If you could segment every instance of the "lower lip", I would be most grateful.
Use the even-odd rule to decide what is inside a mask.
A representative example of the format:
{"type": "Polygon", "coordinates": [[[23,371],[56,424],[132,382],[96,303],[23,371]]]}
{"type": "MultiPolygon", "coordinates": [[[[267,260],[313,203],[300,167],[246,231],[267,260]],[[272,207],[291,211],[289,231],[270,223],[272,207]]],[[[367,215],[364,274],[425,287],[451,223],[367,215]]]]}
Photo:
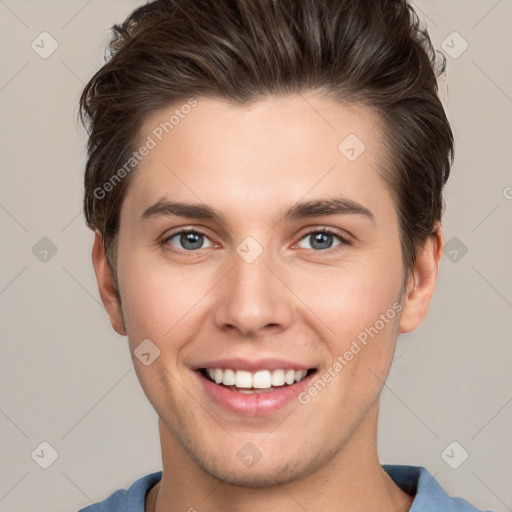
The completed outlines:
{"type": "Polygon", "coordinates": [[[200,371],[195,371],[207,394],[219,405],[231,412],[242,415],[254,417],[268,415],[276,412],[284,408],[292,402],[297,399],[298,395],[308,387],[311,378],[316,372],[309,375],[301,381],[292,385],[286,386],[267,392],[252,393],[250,394],[234,391],[221,385],[218,385],[204,377],[200,371]]]}

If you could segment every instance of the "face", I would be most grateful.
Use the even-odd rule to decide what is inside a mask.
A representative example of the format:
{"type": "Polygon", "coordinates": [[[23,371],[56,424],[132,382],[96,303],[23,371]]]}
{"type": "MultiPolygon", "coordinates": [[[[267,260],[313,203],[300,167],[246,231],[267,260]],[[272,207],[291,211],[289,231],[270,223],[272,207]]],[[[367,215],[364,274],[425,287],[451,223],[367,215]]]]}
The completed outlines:
{"type": "MultiPolygon", "coordinates": [[[[403,310],[399,301],[404,280],[397,214],[390,192],[380,174],[385,155],[377,116],[360,106],[344,106],[314,93],[301,96],[269,97],[250,106],[236,106],[219,99],[197,97],[197,105],[160,141],[153,130],[172,115],[177,106],[154,113],[141,130],[141,142],[152,136],[156,144],[138,166],[122,204],[118,247],[117,268],[123,315],[114,319],[117,325],[124,322],[137,375],[147,396],[159,416],[163,444],[183,450],[198,468],[224,481],[247,486],[273,485],[298,479],[335,460],[355,439],[370,411],[374,410],[391,362],[403,310]],[[147,366],[132,354],[145,339],[147,356],[147,366]]],[[[358,443],[375,442],[369,435],[360,434],[358,443]]]]}

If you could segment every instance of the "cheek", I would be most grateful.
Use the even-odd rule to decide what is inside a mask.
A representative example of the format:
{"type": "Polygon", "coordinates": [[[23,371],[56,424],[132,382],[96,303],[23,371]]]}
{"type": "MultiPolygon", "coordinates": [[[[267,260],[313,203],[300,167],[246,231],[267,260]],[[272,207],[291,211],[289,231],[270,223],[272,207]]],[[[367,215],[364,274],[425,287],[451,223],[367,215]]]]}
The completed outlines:
{"type": "Polygon", "coordinates": [[[126,258],[119,262],[119,280],[123,311],[129,336],[135,340],[149,338],[157,343],[165,337],[171,336],[174,329],[179,330],[194,314],[194,307],[200,307],[200,300],[208,293],[210,280],[204,273],[187,267],[173,267],[163,259],[141,253],[126,258]]]}
{"type": "Polygon", "coordinates": [[[292,288],[304,303],[304,314],[309,309],[312,322],[323,321],[327,338],[333,340],[332,344],[339,345],[339,349],[365,329],[374,325],[381,315],[386,315],[386,329],[382,328],[383,334],[388,331],[388,323],[398,317],[396,309],[402,282],[402,270],[398,252],[393,250],[385,254],[382,250],[347,258],[336,267],[320,266],[314,272],[303,269],[288,277],[292,288]]]}
{"type": "MultiPolygon", "coordinates": [[[[322,321],[324,341],[330,357],[329,366],[323,369],[320,378],[331,379],[318,403],[332,404],[333,421],[350,429],[352,424],[347,411],[354,415],[363,414],[379,395],[391,364],[397,338],[401,306],[398,302],[401,280],[397,267],[394,273],[378,272],[381,267],[377,266],[374,271],[358,272],[355,268],[323,282],[323,293],[310,294],[311,301],[307,304],[322,321]]],[[[319,320],[313,320],[317,333],[320,325],[319,320]]]]}

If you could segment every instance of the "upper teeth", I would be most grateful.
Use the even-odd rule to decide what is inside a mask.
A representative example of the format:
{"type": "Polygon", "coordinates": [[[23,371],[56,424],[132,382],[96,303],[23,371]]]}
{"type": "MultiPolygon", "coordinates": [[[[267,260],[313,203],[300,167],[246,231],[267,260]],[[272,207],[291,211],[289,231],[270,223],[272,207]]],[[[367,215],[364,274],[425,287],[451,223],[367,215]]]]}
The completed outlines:
{"type": "Polygon", "coordinates": [[[233,385],[239,388],[255,388],[262,389],[269,388],[273,386],[283,386],[285,383],[289,385],[302,380],[307,375],[307,370],[291,370],[279,369],[271,371],[267,370],[263,370],[255,372],[251,372],[242,370],[238,370],[215,368],[208,368],[206,370],[211,379],[218,384],[222,384],[228,386],[233,385]]]}

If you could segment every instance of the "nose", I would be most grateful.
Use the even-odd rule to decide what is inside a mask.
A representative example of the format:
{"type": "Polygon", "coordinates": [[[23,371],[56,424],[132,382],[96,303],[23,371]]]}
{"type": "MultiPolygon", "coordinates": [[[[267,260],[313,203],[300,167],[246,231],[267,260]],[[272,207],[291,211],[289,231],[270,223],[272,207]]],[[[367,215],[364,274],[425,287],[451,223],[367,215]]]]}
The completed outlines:
{"type": "Polygon", "coordinates": [[[231,261],[231,270],[216,291],[218,293],[214,315],[216,324],[219,328],[225,331],[235,331],[247,338],[255,338],[267,331],[276,333],[289,327],[293,318],[292,304],[293,294],[286,285],[286,281],[279,271],[279,267],[269,255],[269,251],[265,250],[255,261],[249,262],[234,251],[231,261]]]}

